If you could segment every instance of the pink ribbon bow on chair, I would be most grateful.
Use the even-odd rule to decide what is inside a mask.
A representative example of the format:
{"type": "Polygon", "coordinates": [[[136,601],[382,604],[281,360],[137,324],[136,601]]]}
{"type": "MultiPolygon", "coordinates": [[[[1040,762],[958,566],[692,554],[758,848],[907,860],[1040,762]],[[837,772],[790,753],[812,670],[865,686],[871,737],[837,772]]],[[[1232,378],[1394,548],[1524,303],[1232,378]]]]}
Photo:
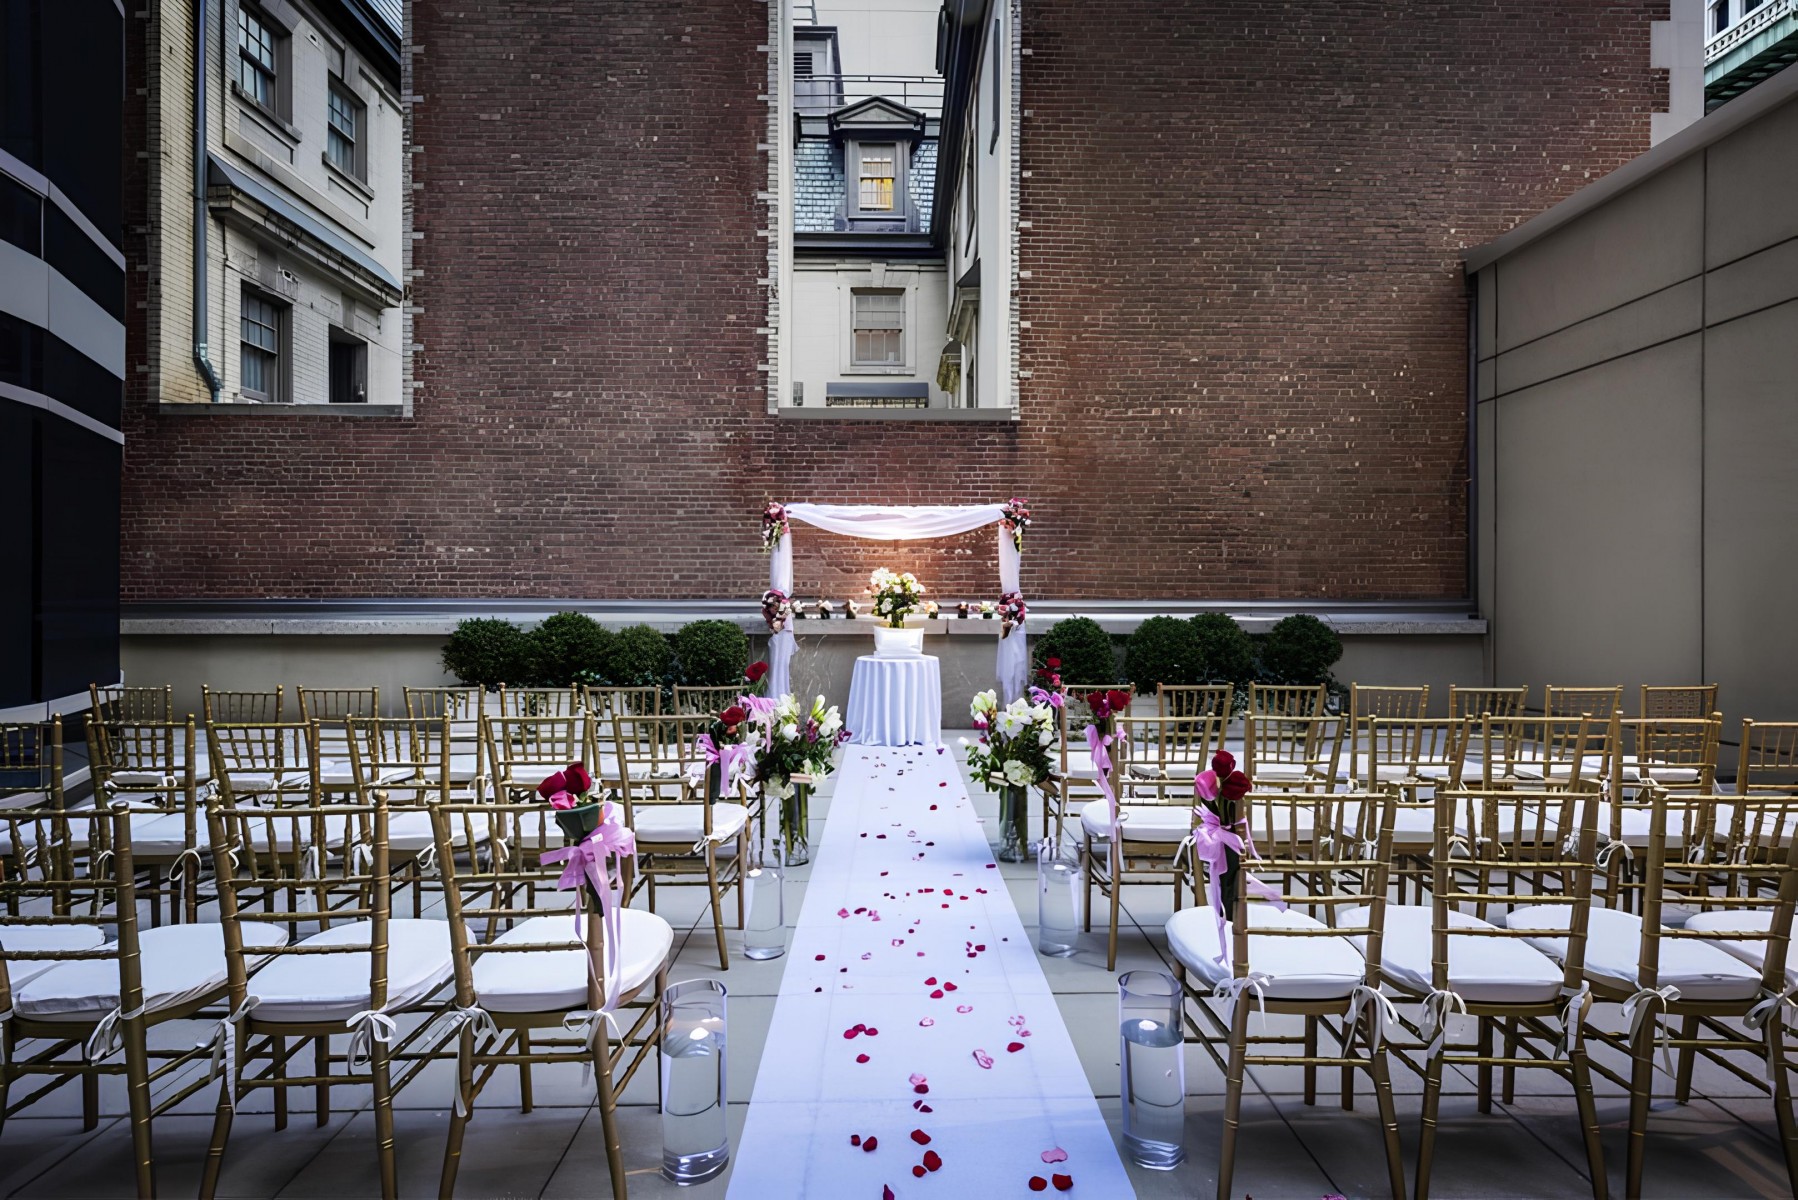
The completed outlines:
{"type": "Polygon", "coordinates": [[[703,758],[707,765],[717,764],[721,766],[721,787],[728,787],[731,781],[741,767],[745,769],[752,766],[756,747],[746,743],[730,743],[721,747],[717,746],[709,733],[701,733],[695,740],[695,754],[703,758]]]}
{"type": "Polygon", "coordinates": [[[1115,838],[1120,808],[1110,780],[1111,761],[1108,750],[1114,739],[1112,734],[1101,734],[1096,724],[1089,723],[1084,730],[1096,776],[1098,786],[1108,802],[1112,833],[1115,838]]]}
{"type": "MultiPolygon", "coordinates": [[[[600,910],[604,942],[601,976],[602,1005],[598,1013],[615,1026],[616,992],[623,906],[621,858],[636,854],[635,834],[619,820],[614,820],[619,806],[608,802],[602,806],[600,823],[594,831],[574,846],[547,851],[540,857],[543,864],[565,863],[564,869],[556,884],[559,890],[578,890],[584,882],[591,886],[600,910]]],[[[576,938],[583,937],[584,902],[576,904],[574,915],[576,938]]]]}
{"type": "MultiPolygon", "coordinates": [[[[1225,825],[1215,810],[1206,803],[1194,807],[1199,822],[1185,842],[1192,846],[1195,856],[1206,865],[1208,903],[1215,914],[1220,954],[1213,960],[1221,964],[1228,960],[1230,947],[1225,938],[1225,925],[1221,879],[1228,867],[1227,851],[1234,851],[1238,856],[1246,892],[1269,902],[1279,911],[1285,911],[1288,906],[1279,893],[1250,874],[1241,864],[1258,856],[1247,823],[1239,819],[1233,827],[1225,825]]],[[[1220,792],[1216,771],[1206,770],[1195,777],[1194,791],[1204,801],[1214,801],[1220,792]]]]}

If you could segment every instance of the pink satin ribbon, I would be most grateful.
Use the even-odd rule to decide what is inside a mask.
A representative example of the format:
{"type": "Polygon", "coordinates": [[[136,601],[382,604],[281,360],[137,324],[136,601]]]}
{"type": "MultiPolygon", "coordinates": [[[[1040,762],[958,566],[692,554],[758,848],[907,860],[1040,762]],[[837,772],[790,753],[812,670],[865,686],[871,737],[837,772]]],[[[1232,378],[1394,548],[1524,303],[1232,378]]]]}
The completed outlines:
{"type": "Polygon", "coordinates": [[[1116,837],[1120,810],[1118,799],[1114,792],[1110,778],[1112,763],[1108,750],[1114,739],[1113,735],[1100,733],[1096,724],[1089,723],[1084,729],[1099,788],[1109,804],[1111,836],[1116,837]]]}
{"type": "Polygon", "coordinates": [[[721,788],[728,787],[740,764],[747,769],[752,769],[756,748],[746,743],[731,743],[721,747],[716,745],[709,733],[701,733],[695,740],[695,754],[703,759],[708,764],[719,764],[721,768],[721,788]]]}
{"type": "Polygon", "coordinates": [[[1235,826],[1242,831],[1240,835],[1233,828],[1225,826],[1215,811],[1204,804],[1194,807],[1200,821],[1187,840],[1192,846],[1196,857],[1206,864],[1208,901],[1216,919],[1220,953],[1213,961],[1224,964],[1229,956],[1230,945],[1225,938],[1225,921],[1222,900],[1222,877],[1228,866],[1226,850],[1234,850],[1239,856],[1239,870],[1243,871],[1245,888],[1248,893],[1270,902],[1280,912],[1289,908],[1279,893],[1253,876],[1241,864],[1257,856],[1250,832],[1245,822],[1239,820],[1235,826]]]}
{"type": "MultiPolygon", "coordinates": [[[[583,882],[590,884],[599,905],[603,929],[601,994],[601,1011],[610,1022],[617,1005],[617,979],[623,908],[621,858],[636,854],[635,834],[616,817],[618,805],[605,803],[598,827],[575,846],[550,850],[540,856],[544,864],[565,863],[557,884],[558,890],[578,890],[583,882]]],[[[576,938],[583,938],[584,901],[575,905],[574,918],[576,938]]]]}

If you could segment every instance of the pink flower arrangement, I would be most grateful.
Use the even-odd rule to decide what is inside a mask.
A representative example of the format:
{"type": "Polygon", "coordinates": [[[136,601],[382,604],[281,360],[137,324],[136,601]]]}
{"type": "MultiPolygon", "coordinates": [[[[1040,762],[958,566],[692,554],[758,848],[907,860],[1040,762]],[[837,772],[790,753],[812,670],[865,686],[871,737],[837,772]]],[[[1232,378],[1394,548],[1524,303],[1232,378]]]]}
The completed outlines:
{"type": "Polygon", "coordinates": [[[1002,638],[1009,636],[1013,629],[1024,625],[1028,609],[1020,592],[1016,591],[1002,592],[999,603],[999,615],[1002,621],[1002,638]]]}
{"type": "Polygon", "coordinates": [[[769,502],[766,506],[762,515],[762,547],[765,552],[772,552],[789,530],[789,525],[785,507],[779,503],[769,502]]]}
{"type": "Polygon", "coordinates": [[[1030,512],[1027,501],[1020,497],[1013,497],[1006,502],[1002,509],[1001,524],[1010,533],[1017,548],[1022,551],[1024,533],[1030,524],[1030,512]]]}

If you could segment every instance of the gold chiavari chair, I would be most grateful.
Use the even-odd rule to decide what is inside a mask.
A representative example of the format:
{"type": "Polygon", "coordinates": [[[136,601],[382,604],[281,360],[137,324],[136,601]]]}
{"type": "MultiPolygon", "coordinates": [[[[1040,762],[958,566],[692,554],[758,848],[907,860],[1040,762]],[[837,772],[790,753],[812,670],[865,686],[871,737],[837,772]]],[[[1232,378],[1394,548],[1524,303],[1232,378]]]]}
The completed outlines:
{"type": "Polygon", "coordinates": [[[581,690],[575,687],[553,688],[514,688],[501,684],[497,693],[497,703],[499,714],[504,717],[576,717],[584,711],[581,690]]]}
{"type": "MultiPolygon", "coordinates": [[[[1676,1085],[1682,1103],[1689,1095],[1693,1057],[1698,1054],[1772,1095],[1791,1186],[1798,1195],[1798,1120],[1794,1116],[1781,1026],[1793,983],[1787,960],[1794,903],[1798,901],[1798,841],[1792,835],[1798,797],[1766,796],[1736,799],[1727,836],[1710,855],[1691,862],[1670,835],[1689,843],[1716,812],[1715,798],[1672,793],[1653,786],[1641,914],[1593,908],[1583,972],[1597,998],[1624,1004],[1624,1033],[1591,1032],[1631,1056],[1627,1196],[1640,1196],[1657,1039],[1666,1054],[1676,1047],[1681,1055],[1676,1085]],[[1723,1056],[1743,1052],[1761,1060],[1767,1085],[1723,1056]],[[1680,1036],[1656,1035],[1660,1025],[1679,1019],[1680,1036]]],[[[1512,923],[1536,923],[1535,909],[1513,911],[1512,923]]],[[[1553,955],[1559,942],[1543,945],[1553,955]]]]}
{"type": "Polygon", "coordinates": [[[1257,790],[1329,790],[1338,773],[1347,718],[1326,716],[1292,716],[1251,711],[1244,718],[1244,770],[1257,790]]]}
{"type": "Polygon", "coordinates": [[[208,815],[220,916],[223,935],[228,982],[227,1015],[214,1030],[224,1058],[212,1135],[200,1195],[210,1198],[216,1191],[239,1095],[262,1088],[274,1091],[276,1126],[285,1126],[288,1088],[315,1088],[318,1124],[328,1121],[331,1088],[371,1088],[382,1195],[390,1200],[397,1194],[392,1098],[426,1068],[432,1059],[432,1019],[446,1007],[432,999],[454,976],[448,922],[392,918],[386,800],[377,791],[372,803],[318,806],[317,817],[354,826],[369,852],[343,855],[319,879],[296,848],[310,814],[304,810],[235,805],[222,795],[208,801],[208,815]],[[280,926],[315,929],[299,941],[266,944],[280,926]],[[299,1065],[290,1043],[310,1040],[314,1048],[309,1071],[299,1065]],[[396,1018],[413,1013],[426,1019],[404,1032],[396,1018]],[[294,907],[293,897],[314,894],[319,903],[294,907]],[[349,1038],[341,1055],[330,1048],[334,1035],[349,1038]]]}
{"type": "Polygon", "coordinates": [[[271,691],[250,691],[214,689],[208,685],[202,685],[203,713],[206,726],[217,724],[281,723],[285,710],[284,686],[278,685],[271,691]]]}
{"type": "Polygon", "coordinates": [[[666,699],[661,688],[654,686],[621,687],[605,685],[585,685],[581,691],[586,711],[593,713],[603,721],[615,715],[642,716],[655,716],[663,714],[666,699]]]}
{"type": "Polygon", "coordinates": [[[1621,737],[1621,717],[1614,711],[1607,716],[1588,714],[1562,716],[1482,717],[1479,727],[1480,786],[1487,790],[1506,787],[1558,789],[1577,787],[1582,781],[1600,783],[1611,778],[1621,737]]]}
{"type": "Polygon", "coordinates": [[[117,719],[104,722],[91,715],[86,725],[91,778],[97,797],[127,805],[131,822],[134,860],[147,879],[138,891],[139,898],[149,900],[152,925],[160,925],[163,899],[168,899],[171,920],[197,920],[203,818],[197,812],[198,782],[195,723],[191,714],[181,723],[117,719]]]}
{"type": "MultiPolygon", "coordinates": [[[[1234,920],[1225,923],[1211,903],[1175,913],[1165,927],[1186,999],[1186,1040],[1200,1043],[1226,1076],[1223,1130],[1216,1195],[1226,1200],[1232,1188],[1244,1077],[1247,1066],[1302,1066],[1305,1103],[1316,1103],[1318,1068],[1340,1068],[1346,1105],[1353,1071],[1369,1073],[1377,1099],[1392,1196],[1405,1196],[1404,1170],[1384,1038],[1390,1005],[1380,997],[1391,820],[1390,793],[1251,793],[1256,822],[1271,838],[1255,837],[1255,853],[1226,882],[1234,891],[1234,920]],[[1250,1035],[1251,1012],[1303,1017],[1303,1033],[1250,1035]],[[1280,896],[1284,910],[1252,896],[1246,884],[1249,873],[1280,896]],[[1320,1053],[1320,1031],[1336,1044],[1333,1053],[1320,1053]],[[1352,836],[1315,835],[1352,826],[1352,836]],[[1289,836],[1300,829],[1314,832],[1306,837],[1289,836]]],[[[1225,881],[1218,880],[1207,892],[1220,894],[1225,881]]]]}
{"type": "Polygon", "coordinates": [[[1084,731],[1091,720],[1091,710],[1085,698],[1092,692],[1116,690],[1129,692],[1128,688],[1109,688],[1104,685],[1063,685],[1064,703],[1056,710],[1057,733],[1056,763],[1052,789],[1044,789],[1043,833],[1046,838],[1053,823],[1055,843],[1061,844],[1069,815],[1102,796],[1097,781],[1098,776],[1084,731]]]}
{"type": "Polygon", "coordinates": [[[350,766],[350,732],[348,722],[353,718],[367,719],[380,716],[379,687],[321,689],[301,686],[296,688],[301,720],[312,726],[309,752],[317,762],[318,781],[323,801],[333,803],[356,795],[357,783],[350,766]]]}
{"type": "Polygon", "coordinates": [[[539,802],[542,818],[525,831],[530,839],[524,844],[499,843],[492,852],[503,857],[513,851],[538,851],[562,845],[562,837],[547,804],[542,804],[536,790],[543,780],[577,761],[585,764],[595,781],[605,782],[605,775],[592,751],[591,715],[579,716],[533,717],[486,716],[483,721],[487,760],[492,769],[495,800],[517,803],[539,802]]]}
{"type": "Polygon", "coordinates": [[[1328,699],[1327,685],[1304,686],[1252,683],[1250,687],[1249,710],[1250,715],[1314,718],[1326,715],[1328,699]]]}
{"type": "Polygon", "coordinates": [[[708,716],[715,715],[739,701],[745,690],[743,683],[723,686],[696,686],[676,685],[673,690],[673,711],[678,714],[708,716]]]}
{"type": "Polygon", "coordinates": [[[1392,851],[1399,898],[1403,900],[1405,880],[1412,881],[1416,901],[1421,904],[1429,880],[1436,825],[1435,791],[1439,788],[1456,789],[1462,787],[1464,764],[1474,725],[1470,719],[1370,717],[1365,724],[1365,752],[1355,754],[1349,763],[1349,789],[1355,791],[1390,789],[1394,791],[1392,851]]]}
{"type": "Polygon", "coordinates": [[[176,720],[171,685],[151,686],[103,685],[93,683],[89,685],[91,718],[104,722],[122,721],[171,723],[176,720]]]}
{"type": "MultiPolygon", "coordinates": [[[[0,809],[22,809],[61,812],[65,807],[63,725],[59,714],[46,721],[0,723],[0,809]]],[[[19,866],[34,859],[41,849],[36,841],[19,842],[16,838],[35,836],[38,826],[9,827],[0,823],[0,882],[4,882],[19,866]]],[[[70,832],[72,836],[86,830],[84,826],[70,832]]]]}
{"type": "Polygon", "coordinates": [[[453,1194],[467,1127],[482,1089],[499,1068],[517,1065],[524,1111],[532,1109],[531,1067],[552,1064],[587,1064],[593,1070],[614,1196],[627,1195],[616,1115],[616,1097],[660,1043],[658,998],[666,987],[673,940],[673,928],[653,913],[619,906],[615,942],[588,887],[573,901],[586,907],[584,926],[578,928],[568,894],[554,890],[559,869],[544,867],[534,854],[462,861],[457,848],[477,840],[525,845],[544,805],[540,803],[455,803],[432,805],[439,860],[445,864],[445,900],[455,965],[453,1012],[458,1096],[451,1117],[440,1189],[443,1198],[453,1194]],[[620,1033],[612,1031],[602,1011],[617,1011],[620,1033]]]}
{"type": "Polygon", "coordinates": [[[1422,1001],[1422,1015],[1412,1029],[1422,1044],[1422,1063],[1396,1047],[1393,1055],[1425,1080],[1414,1196],[1427,1200],[1434,1160],[1443,1071],[1450,1064],[1474,1069],[1481,1113],[1490,1112],[1494,1069],[1503,1070],[1507,1103],[1517,1069],[1551,1070],[1568,1079],[1574,1089],[1595,1198],[1608,1192],[1585,1034],[1591,998],[1582,971],[1594,939],[1587,937],[1596,846],[1596,788],[1541,792],[1502,790],[1439,791],[1431,905],[1387,907],[1384,969],[1388,983],[1422,1001]],[[1452,1014],[1462,1014],[1476,1024],[1474,1045],[1454,1041],[1448,1026],[1452,1014]]]}
{"type": "Polygon", "coordinates": [[[1705,718],[1717,712],[1718,684],[1665,686],[1641,685],[1641,716],[1648,719],[1679,718],[1705,718]]]}
{"type": "Polygon", "coordinates": [[[1190,885],[1197,898],[1197,879],[1190,859],[1179,850],[1193,830],[1193,785],[1190,779],[1131,780],[1125,763],[1114,759],[1111,778],[1119,798],[1119,818],[1114,827],[1109,803],[1103,796],[1086,804],[1080,811],[1082,861],[1085,865],[1085,931],[1091,931],[1093,890],[1097,887],[1108,900],[1107,970],[1116,970],[1122,886],[1167,884],[1173,888],[1173,906],[1177,911],[1183,903],[1182,885],[1190,885]]]}
{"type": "Polygon", "coordinates": [[[1429,685],[1407,686],[1369,686],[1350,684],[1351,713],[1357,722],[1376,717],[1389,719],[1420,720],[1427,714],[1430,691],[1429,685]]]}
{"type": "Polygon", "coordinates": [[[621,766],[614,780],[624,805],[626,823],[636,837],[638,872],[631,891],[647,890],[650,911],[654,913],[657,886],[703,885],[708,889],[721,970],[730,968],[724,932],[723,900],[726,892],[736,890],[737,928],[742,929],[746,910],[744,886],[749,860],[750,813],[739,782],[725,781],[717,800],[707,798],[706,763],[692,759],[697,738],[710,725],[707,718],[675,715],[651,716],[614,714],[609,725],[616,759],[621,766]],[[654,747],[654,758],[632,758],[645,746],[654,747]]]}
{"type": "Polygon", "coordinates": [[[1226,725],[1229,718],[1226,708],[1223,712],[1186,716],[1117,717],[1119,731],[1125,735],[1119,745],[1130,777],[1146,779],[1192,779],[1210,766],[1213,755],[1224,746],[1226,725]]]}
{"type": "Polygon", "coordinates": [[[449,777],[453,784],[471,786],[479,799],[490,782],[481,723],[487,693],[479,687],[416,687],[406,686],[404,696],[407,716],[416,722],[446,719],[450,722],[449,777]]]}
{"type": "MultiPolygon", "coordinates": [[[[442,871],[429,808],[450,801],[453,788],[450,764],[451,728],[448,716],[434,720],[401,718],[348,718],[351,771],[356,783],[356,802],[365,806],[373,805],[375,792],[385,793],[388,812],[388,844],[390,872],[400,886],[411,883],[414,918],[422,915],[422,895],[429,873],[442,871]]],[[[354,849],[334,839],[332,849],[351,854],[354,849]]],[[[463,842],[454,847],[459,853],[481,844],[463,842]]]]}
{"type": "Polygon", "coordinates": [[[1158,715],[1166,717],[1221,717],[1227,722],[1232,715],[1235,695],[1234,685],[1228,683],[1211,685],[1178,685],[1158,684],[1156,691],[1158,715]]]}
{"type": "Polygon", "coordinates": [[[1745,795],[1760,793],[1776,794],[1798,794],[1798,722],[1765,722],[1745,718],[1742,723],[1735,792],[1745,795]]]}
{"type": "Polygon", "coordinates": [[[303,722],[270,721],[209,724],[207,746],[211,757],[213,782],[239,798],[282,795],[289,799],[317,800],[317,790],[312,763],[306,752],[311,736],[311,727],[303,722]]]}
{"type": "Polygon", "coordinates": [[[1544,688],[1544,716],[1567,718],[1589,715],[1603,719],[1622,714],[1622,685],[1609,686],[1575,687],[1550,685],[1544,688]]]}
{"type": "MultiPolygon", "coordinates": [[[[219,925],[191,923],[139,930],[130,815],[124,803],[74,811],[0,809],[0,827],[6,828],[14,845],[83,844],[85,857],[59,850],[14,863],[19,870],[6,886],[20,911],[0,927],[0,1081],[0,1121],[74,1079],[83,1080],[85,1127],[97,1128],[98,1083],[103,1076],[125,1077],[138,1196],[155,1195],[152,1122],[207,1086],[205,1075],[183,1082],[179,1074],[205,1057],[206,1049],[151,1050],[147,1036],[150,1027],[193,1018],[225,995],[224,937],[219,925]],[[11,1101],[11,1086],[49,1081],[18,1102],[11,1101]],[[21,1047],[21,1042],[49,1043],[38,1050],[21,1047]]],[[[271,931],[258,945],[279,942],[280,931],[271,931]]]]}
{"type": "Polygon", "coordinates": [[[1451,684],[1449,696],[1449,717],[1478,719],[1483,716],[1508,717],[1523,716],[1527,708],[1529,688],[1525,686],[1513,687],[1461,686],[1451,684]]]}

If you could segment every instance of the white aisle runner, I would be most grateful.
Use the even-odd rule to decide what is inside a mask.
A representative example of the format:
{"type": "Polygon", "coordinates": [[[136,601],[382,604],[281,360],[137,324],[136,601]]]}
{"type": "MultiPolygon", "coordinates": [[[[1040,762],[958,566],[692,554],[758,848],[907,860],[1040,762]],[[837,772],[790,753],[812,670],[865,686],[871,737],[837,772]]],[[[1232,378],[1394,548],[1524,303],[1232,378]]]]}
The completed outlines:
{"type": "Polygon", "coordinates": [[[1134,1194],[1031,944],[991,855],[952,752],[933,747],[878,748],[848,745],[792,943],[731,1179],[731,1197],[766,1198],[1001,1197],[1062,1193],[1109,1198],[1134,1194]]]}

